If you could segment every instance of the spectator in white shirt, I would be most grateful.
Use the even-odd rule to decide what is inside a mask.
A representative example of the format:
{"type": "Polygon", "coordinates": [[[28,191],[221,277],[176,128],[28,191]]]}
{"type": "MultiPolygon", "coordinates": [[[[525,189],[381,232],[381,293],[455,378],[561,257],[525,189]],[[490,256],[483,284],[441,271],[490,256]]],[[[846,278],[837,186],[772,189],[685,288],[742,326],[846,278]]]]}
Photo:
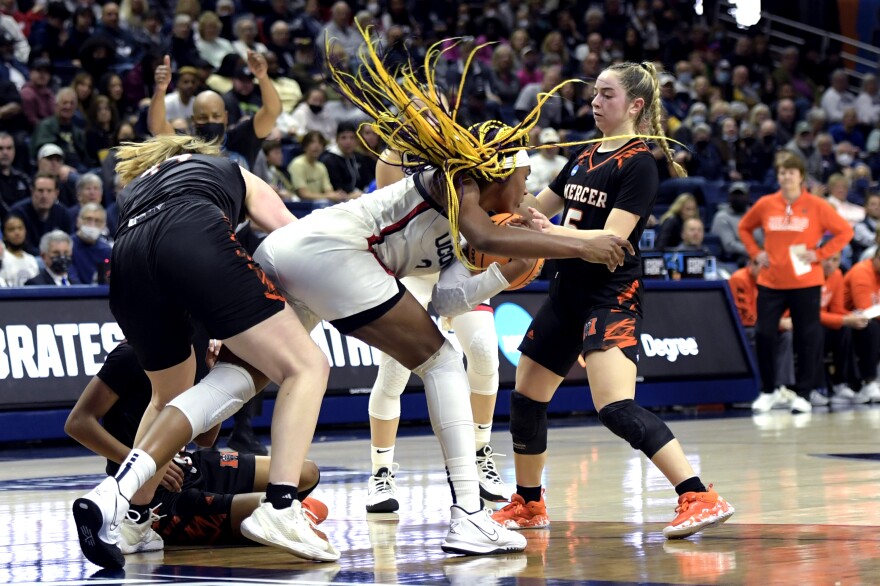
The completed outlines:
{"type": "MultiPolygon", "coordinates": [[[[531,193],[536,194],[551,183],[569,160],[559,154],[560,150],[557,146],[556,148],[539,149],[537,156],[531,156],[531,171],[526,181],[526,189],[531,193]]],[[[539,145],[551,144],[560,142],[560,134],[553,128],[549,127],[541,130],[538,139],[539,145]]]]}
{"type": "Polygon", "coordinates": [[[843,118],[844,110],[855,105],[855,97],[849,90],[849,80],[847,72],[843,69],[839,69],[834,71],[831,77],[831,86],[824,93],[821,99],[821,105],[827,114],[829,123],[834,123],[841,122],[843,118]]]}
{"type": "Polygon", "coordinates": [[[165,96],[166,119],[170,121],[178,119],[190,120],[192,116],[194,96],[199,84],[199,71],[196,67],[190,66],[183,66],[178,71],[178,77],[175,91],[165,96]]]}
{"type": "Polygon", "coordinates": [[[874,126],[880,119],[880,87],[876,76],[872,74],[867,74],[862,80],[861,90],[856,99],[855,106],[859,123],[874,126]]]}
{"type": "Polygon", "coordinates": [[[232,43],[235,52],[239,54],[243,60],[247,61],[248,49],[264,55],[267,51],[266,46],[256,40],[257,36],[257,24],[254,18],[250,15],[246,15],[241,17],[235,22],[234,31],[237,40],[232,43]]]}
{"type": "Polygon", "coordinates": [[[215,69],[219,68],[224,57],[228,54],[234,53],[235,49],[230,41],[220,36],[222,29],[222,22],[215,12],[207,11],[202,14],[198,21],[198,30],[199,34],[195,41],[196,47],[199,54],[203,59],[212,65],[215,69]]]}
{"type": "Polygon", "coordinates": [[[847,196],[850,188],[850,180],[843,174],[837,173],[830,176],[827,181],[828,194],[828,201],[837,212],[842,217],[852,226],[854,226],[865,219],[865,209],[861,206],[852,203],[847,200],[847,196]]]}

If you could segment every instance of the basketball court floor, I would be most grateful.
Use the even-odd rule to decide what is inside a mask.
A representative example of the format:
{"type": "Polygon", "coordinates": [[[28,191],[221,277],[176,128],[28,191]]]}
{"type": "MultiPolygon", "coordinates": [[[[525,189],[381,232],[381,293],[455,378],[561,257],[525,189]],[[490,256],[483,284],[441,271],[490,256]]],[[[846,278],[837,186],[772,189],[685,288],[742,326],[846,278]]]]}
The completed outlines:
{"type": "MultiPolygon", "coordinates": [[[[313,495],[327,503],[331,515],[322,527],[343,555],[337,564],[305,562],[265,547],[168,548],[165,552],[128,556],[125,571],[103,571],[81,557],[70,514],[72,500],[99,482],[104,463],[77,448],[40,448],[0,451],[0,583],[99,584],[459,584],[463,585],[544,584],[880,584],[880,406],[828,413],[747,415],[744,411],[669,420],[697,472],[737,508],[729,523],[684,541],[665,541],[660,530],[674,515],[676,495],[661,475],[641,456],[590,418],[562,422],[551,429],[549,463],[545,480],[551,528],[526,532],[529,544],[524,554],[471,558],[447,556],[439,547],[447,529],[450,500],[438,444],[427,429],[401,438],[398,444],[400,514],[368,516],[364,507],[369,442],[363,430],[318,433],[310,456],[322,467],[322,482],[313,495]]],[[[497,452],[511,454],[509,436],[501,423],[492,439],[497,452]]],[[[513,460],[511,456],[497,458],[504,478],[513,481],[513,460]]]]}

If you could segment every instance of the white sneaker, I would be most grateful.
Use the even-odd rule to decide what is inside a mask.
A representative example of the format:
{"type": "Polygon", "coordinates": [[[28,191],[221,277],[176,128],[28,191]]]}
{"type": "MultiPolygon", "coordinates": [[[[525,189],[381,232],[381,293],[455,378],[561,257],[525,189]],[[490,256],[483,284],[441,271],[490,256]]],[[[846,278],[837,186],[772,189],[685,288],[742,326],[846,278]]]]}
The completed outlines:
{"type": "Polygon", "coordinates": [[[871,402],[880,402],[880,384],[876,381],[872,381],[862,386],[862,387],[856,396],[856,404],[865,404],[871,402]]]}
{"type": "Polygon", "coordinates": [[[389,513],[397,511],[399,507],[396,490],[395,475],[400,466],[395,462],[390,469],[386,468],[380,468],[378,472],[370,477],[368,483],[368,491],[366,509],[368,513],[389,513]]]}
{"type": "Polygon", "coordinates": [[[452,517],[449,531],[441,546],[443,552],[470,555],[478,555],[512,553],[523,551],[527,544],[526,538],[518,533],[505,528],[492,519],[488,510],[484,509],[474,513],[468,513],[458,505],[452,505],[452,517]]]}
{"type": "Polygon", "coordinates": [[[495,454],[490,445],[486,445],[483,449],[477,451],[476,463],[478,468],[480,492],[481,499],[491,502],[507,502],[515,491],[515,488],[505,484],[498,472],[494,461],[493,456],[502,456],[505,454],[495,454]]]}
{"type": "Polygon", "coordinates": [[[799,413],[808,413],[812,411],[812,406],[809,400],[802,397],[792,390],[784,388],[778,392],[788,401],[790,410],[799,413]]]}
{"type": "Polygon", "coordinates": [[[118,483],[114,477],[109,476],[94,489],[82,497],[75,500],[73,504],[73,514],[78,537],[83,554],[91,562],[104,568],[116,569],[124,567],[123,554],[118,546],[119,536],[119,528],[129,508],[129,501],[119,493],[118,483]]]}
{"type": "Polygon", "coordinates": [[[780,387],[770,393],[761,393],[758,397],[752,404],[752,410],[758,413],[765,413],[775,409],[786,409],[790,407],[790,400],[784,391],[789,391],[784,387],[780,387]]]}
{"type": "Polygon", "coordinates": [[[846,383],[841,383],[839,384],[833,385],[832,389],[833,393],[830,400],[832,406],[839,406],[850,405],[855,402],[856,393],[846,383]]]}
{"type": "Polygon", "coordinates": [[[295,500],[290,508],[276,509],[266,501],[241,523],[241,533],[246,537],[256,542],[281,549],[298,557],[318,561],[337,561],[341,555],[330,542],[325,534],[314,526],[299,501],[295,500]]]}
{"type": "Polygon", "coordinates": [[[132,510],[128,512],[120,527],[120,534],[119,547],[124,555],[163,550],[165,541],[152,529],[152,523],[165,516],[154,513],[160,506],[156,506],[145,515],[146,519],[141,523],[138,513],[132,510]]]}
{"type": "Polygon", "coordinates": [[[820,407],[829,405],[830,399],[818,390],[814,390],[810,392],[810,397],[809,401],[812,406],[816,406],[820,407]]]}

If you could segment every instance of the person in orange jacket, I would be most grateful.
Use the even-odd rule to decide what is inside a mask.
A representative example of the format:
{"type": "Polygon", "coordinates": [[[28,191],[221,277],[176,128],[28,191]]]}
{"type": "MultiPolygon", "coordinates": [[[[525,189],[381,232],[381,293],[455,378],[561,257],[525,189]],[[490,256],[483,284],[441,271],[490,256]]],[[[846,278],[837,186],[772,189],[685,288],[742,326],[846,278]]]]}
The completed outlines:
{"type": "Polygon", "coordinates": [[[825,200],[807,192],[804,186],[805,168],[803,161],[793,153],[783,152],[777,156],[776,168],[780,191],[761,197],[742,219],[739,226],[740,236],[751,258],[759,263],[756,338],[758,362],[762,383],[761,393],[752,406],[754,411],[765,412],[789,400],[793,411],[808,412],[812,409],[809,398],[812,391],[825,386],[822,374],[823,331],[819,314],[821,287],[825,280],[820,261],[842,250],[853,236],[853,229],[825,200]],[[796,395],[788,395],[775,390],[776,337],[779,321],[786,309],[791,311],[795,351],[798,357],[796,368],[796,395]],[[764,249],[760,248],[753,235],[753,230],[761,227],[765,236],[764,249]],[[825,233],[832,235],[822,247],[818,245],[825,233]]]}
{"type": "MultiPolygon", "coordinates": [[[[880,248],[873,257],[856,263],[844,277],[845,308],[855,311],[863,312],[880,303],[880,248]]],[[[857,395],[861,402],[880,402],[880,385],[877,378],[877,365],[880,358],[880,322],[877,317],[869,320],[867,327],[854,333],[854,342],[863,384],[857,395]]]]}
{"type": "MultiPolygon", "coordinates": [[[[822,267],[826,281],[822,288],[820,312],[820,320],[824,329],[825,341],[825,353],[832,353],[834,370],[830,375],[832,394],[829,401],[835,407],[868,402],[852,389],[859,386],[860,376],[856,361],[856,355],[853,345],[853,331],[864,329],[868,324],[869,320],[857,311],[847,311],[845,303],[844,277],[840,269],[841,253],[836,253],[823,260],[822,267]]],[[[829,400],[823,401],[813,401],[814,405],[828,404],[829,400]]]]}

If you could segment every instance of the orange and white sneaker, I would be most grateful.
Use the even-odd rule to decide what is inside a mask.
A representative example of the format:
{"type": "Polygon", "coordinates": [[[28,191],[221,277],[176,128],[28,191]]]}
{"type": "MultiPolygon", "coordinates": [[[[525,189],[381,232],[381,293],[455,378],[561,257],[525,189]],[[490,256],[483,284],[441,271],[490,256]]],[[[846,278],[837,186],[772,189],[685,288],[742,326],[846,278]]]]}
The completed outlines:
{"type": "Polygon", "coordinates": [[[663,535],[668,539],[681,539],[724,522],[734,514],[735,509],[714,491],[710,483],[707,492],[689,492],[680,496],[676,510],[677,515],[673,521],[663,529],[663,535]]]}
{"type": "Polygon", "coordinates": [[[514,493],[511,497],[510,503],[492,515],[493,519],[504,527],[510,529],[531,529],[548,527],[550,523],[543,495],[539,501],[525,502],[521,495],[514,493]]]}

